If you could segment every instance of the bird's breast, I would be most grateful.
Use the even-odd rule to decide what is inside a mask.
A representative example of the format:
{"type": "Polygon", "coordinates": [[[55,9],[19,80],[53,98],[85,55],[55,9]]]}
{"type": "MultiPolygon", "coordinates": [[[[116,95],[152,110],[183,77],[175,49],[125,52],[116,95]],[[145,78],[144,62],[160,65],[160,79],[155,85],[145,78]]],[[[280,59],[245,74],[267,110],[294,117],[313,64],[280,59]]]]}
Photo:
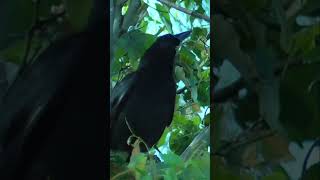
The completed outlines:
{"type": "Polygon", "coordinates": [[[126,114],[128,118],[137,121],[143,121],[145,127],[149,127],[151,129],[159,128],[162,129],[161,125],[166,123],[172,119],[172,114],[174,110],[176,90],[176,86],[175,82],[173,78],[165,77],[159,77],[145,76],[138,79],[136,83],[130,99],[127,104],[126,109],[126,114]],[[156,121],[160,124],[154,123],[156,121]]]}

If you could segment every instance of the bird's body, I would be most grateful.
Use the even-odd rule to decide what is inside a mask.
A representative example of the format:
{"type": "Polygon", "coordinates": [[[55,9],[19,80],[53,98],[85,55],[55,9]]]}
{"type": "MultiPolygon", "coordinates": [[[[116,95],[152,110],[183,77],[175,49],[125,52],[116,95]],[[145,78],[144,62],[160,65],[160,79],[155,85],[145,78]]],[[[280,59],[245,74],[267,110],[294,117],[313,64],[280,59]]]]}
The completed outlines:
{"type": "Polygon", "coordinates": [[[111,142],[111,148],[126,150],[129,148],[127,141],[128,137],[132,134],[128,128],[125,118],[134,134],[142,138],[151,147],[156,142],[166,126],[170,125],[172,118],[174,108],[176,87],[175,82],[172,76],[162,77],[156,74],[158,72],[153,72],[151,73],[144,71],[138,71],[130,75],[136,77],[130,77],[136,79],[135,83],[130,91],[130,98],[123,107],[122,112],[120,113],[118,118],[123,120],[112,122],[111,132],[112,130],[111,142]],[[146,84],[152,84],[155,86],[146,86],[146,84]],[[165,97],[161,96],[164,94],[168,96],[165,97]],[[150,78],[150,74],[153,78],[150,78]],[[139,123],[138,120],[142,120],[139,123]],[[155,73],[155,76],[152,75],[155,73]]]}
{"type": "Polygon", "coordinates": [[[127,144],[127,140],[132,133],[141,138],[146,142],[149,148],[153,146],[160,138],[165,128],[170,125],[173,117],[175,103],[176,89],[176,83],[174,77],[174,60],[176,52],[176,47],[180,44],[181,40],[171,35],[166,35],[157,39],[157,41],[149,48],[141,59],[138,70],[126,76],[113,90],[111,96],[111,149],[116,150],[121,150],[129,152],[132,148],[127,144]]]}

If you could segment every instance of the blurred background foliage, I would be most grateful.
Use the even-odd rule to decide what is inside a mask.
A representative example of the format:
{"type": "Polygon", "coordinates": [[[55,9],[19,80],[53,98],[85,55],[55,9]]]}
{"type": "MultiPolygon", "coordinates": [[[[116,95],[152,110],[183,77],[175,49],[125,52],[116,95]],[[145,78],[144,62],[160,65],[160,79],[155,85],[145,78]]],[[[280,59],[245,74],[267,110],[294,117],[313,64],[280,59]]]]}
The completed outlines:
{"type": "Polygon", "coordinates": [[[189,30],[192,30],[191,37],[184,41],[178,50],[176,62],[175,75],[177,86],[176,106],[172,124],[165,130],[157,145],[162,153],[158,153],[155,149],[151,149],[149,153],[134,152],[128,165],[123,162],[126,160],[117,154],[111,154],[111,179],[124,179],[128,178],[145,179],[209,179],[210,158],[209,157],[210,111],[209,107],[210,101],[210,49],[209,0],[186,0],[182,1],[178,0],[173,1],[137,0],[121,0],[116,1],[110,1],[110,22],[111,32],[110,37],[111,63],[110,76],[111,80],[110,89],[127,74],[137,69],[140,58],[151,45],[157,37],[168,33],[175,34],[189,30]],[[155,154],[160,158],[160,162],[148,157],[155,154]],[[186,11],[177,10],[176,6],[186,11]]]}
{"type": "MultiPolygon", "coordinates": [[[[136,153],[129,164],[124,165],[120,155],[111,160],[116,164],[121,164],[110,171],[113,179],[121,179],[133,176],[137,179],[148,179],[158,177],[170,178],[209,179],[209,140],[210,112],[209,105],[210,99],[209,95],[210,63],[209,0],[164,1],[120,0],[110,1],[110,56],[110,89],[128,73],[135,70],[143,53],[154,41],[156,37],[168,33],[178,33],[188,30],[193,30],[191,37],[180,46],[175,76],[177,81],[177,97],[176,110],[172,125],[166,129],[157,145],[163,154],[159,156],[162,163],[156,162],[152,159],[147,159],[148,154],[136,153]],[[176,10],[173,6],[183,8],[187,13],[176,10]]],[[[0,2],[0,96],[2,96],[15,78],[16,74],[36,60],[38,56],[53,42],[65,36],[80,32],[86,28],[93,0],[10,0],[0,2]]],[[[153,148],[149,154],[157,153],[153,148]]]]}
{"type": "Polygon", "coordinates": [[[318,139],[320,132],[319,108],[320,102],[319,96],[320,40],[320,3],[316,0],[282,0],[259,1],[245,0],[236,1],[228,0],[222,0],[213,2],[213,18],[213,66],[212,70],[214,82],[211,93],[213,97],[213,133],[211,133],[212,147],[211,156],[213,180],[226,179],[272,179],[276,180],[289,179],[319,179],[319,174],[316,170],[320,160],[320,153],[318,139]],[[306,159],[308,151],[310,156],[306,159]]]}
{"type": "Polygon", "coordinates": [[[18,71],[22,71],[27,66],[34,62],[41,53],[53,42],[66,36],[71,35],[84,30],[87,26],[90,13],[93,6],[93,0],[9,0],[0,1],[0,72],[1,70],[0,78],[1,82],[0,87],[0,98],[15,78],[18,71]]]}

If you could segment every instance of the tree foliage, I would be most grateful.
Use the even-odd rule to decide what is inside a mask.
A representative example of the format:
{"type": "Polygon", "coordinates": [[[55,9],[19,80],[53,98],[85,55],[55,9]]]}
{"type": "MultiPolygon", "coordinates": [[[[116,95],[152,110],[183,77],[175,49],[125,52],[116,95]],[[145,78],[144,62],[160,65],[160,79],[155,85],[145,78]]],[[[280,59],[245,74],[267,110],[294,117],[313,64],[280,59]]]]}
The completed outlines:
{"type": "Polygon", "coordinates": [[[302,172],[302,162],[297,161],[298,157],[307,155],[295,153],[296,147],[292,144],[297,143],[301,145],[305,144],[307,140],[313,140],[320,136],[319,105],[319,56],[319,22],[316,17],[319,17],[319,4],[314,0],[302,1],[289,0],[285,1],[252,1],[248,0],[236,1],[223,0],[215,3],[213,22],[214,30],[213,34],[214,44],[213,60],[215,81],[214,86],[213,98],[218,100],[213,109],[214,134],[212,132],[213,142],[213,152],[211,157],[217,164],[213,170],[213,176],[217,179],[229,179],[225,177],[233,177],[232,179],[251,179],[264,176],[265,179],[284,179],[291,178],[298,179],[302,173],[295,174],[287,169],[297,167],[302,172]],[[287,166],[290,161],[295,161],[291,165],[287,166]]]}

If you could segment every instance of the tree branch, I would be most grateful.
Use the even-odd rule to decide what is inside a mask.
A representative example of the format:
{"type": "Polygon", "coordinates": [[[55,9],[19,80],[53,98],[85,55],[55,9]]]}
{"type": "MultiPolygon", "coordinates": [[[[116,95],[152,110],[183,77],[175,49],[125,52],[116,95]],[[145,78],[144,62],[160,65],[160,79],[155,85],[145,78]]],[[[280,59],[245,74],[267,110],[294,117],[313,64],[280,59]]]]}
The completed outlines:
{"type": "Polygon", "coordinates": [[[208,22],[210,22],[210,17],[206,16],[202,14],[200,14],[196,12],[194,12],[190,10],[183,8],[169,1],[165,0],[157,0],[160,2],[164,4],[177,10],[187,14],[191,16],[193,16],[197,18],[202,19],[208,22]]]}
{"type": "Polygon", "coordinates": [[[199,155],[199,151],[203,150],[203,148],[204,148],[210,144],[210,126],[204,128],[193,140],[191,143],[185,150],[181,155],[181,158],[185,161],[189,160],[190,159],[196,155],[199,155]]]}
{"type": "Polygon", "coordinates": [[[121,27],[120,32],[127,32],[129,26],[133,25],[138,22],[137,21],[139,17],[138,9],[141,7],[141,3],[140,0],[131,0],[127,11],[125,15],[122,23],[120,29],[121,27]]]}
{"type": "Polygon", "coordinates": [[[264,130],[262,131],[258,131],[255,135],[253,134],[247,136],[247,138],[235,138],[237,139],[233,141],[225,144],[215,151],[214,151],[211,153],[215,156],[225,156],[232,151],[232,150],[248,144],[254,143],[267,137],[273,136],[275,135],[274,131],[270,130],[264,130]]]}

